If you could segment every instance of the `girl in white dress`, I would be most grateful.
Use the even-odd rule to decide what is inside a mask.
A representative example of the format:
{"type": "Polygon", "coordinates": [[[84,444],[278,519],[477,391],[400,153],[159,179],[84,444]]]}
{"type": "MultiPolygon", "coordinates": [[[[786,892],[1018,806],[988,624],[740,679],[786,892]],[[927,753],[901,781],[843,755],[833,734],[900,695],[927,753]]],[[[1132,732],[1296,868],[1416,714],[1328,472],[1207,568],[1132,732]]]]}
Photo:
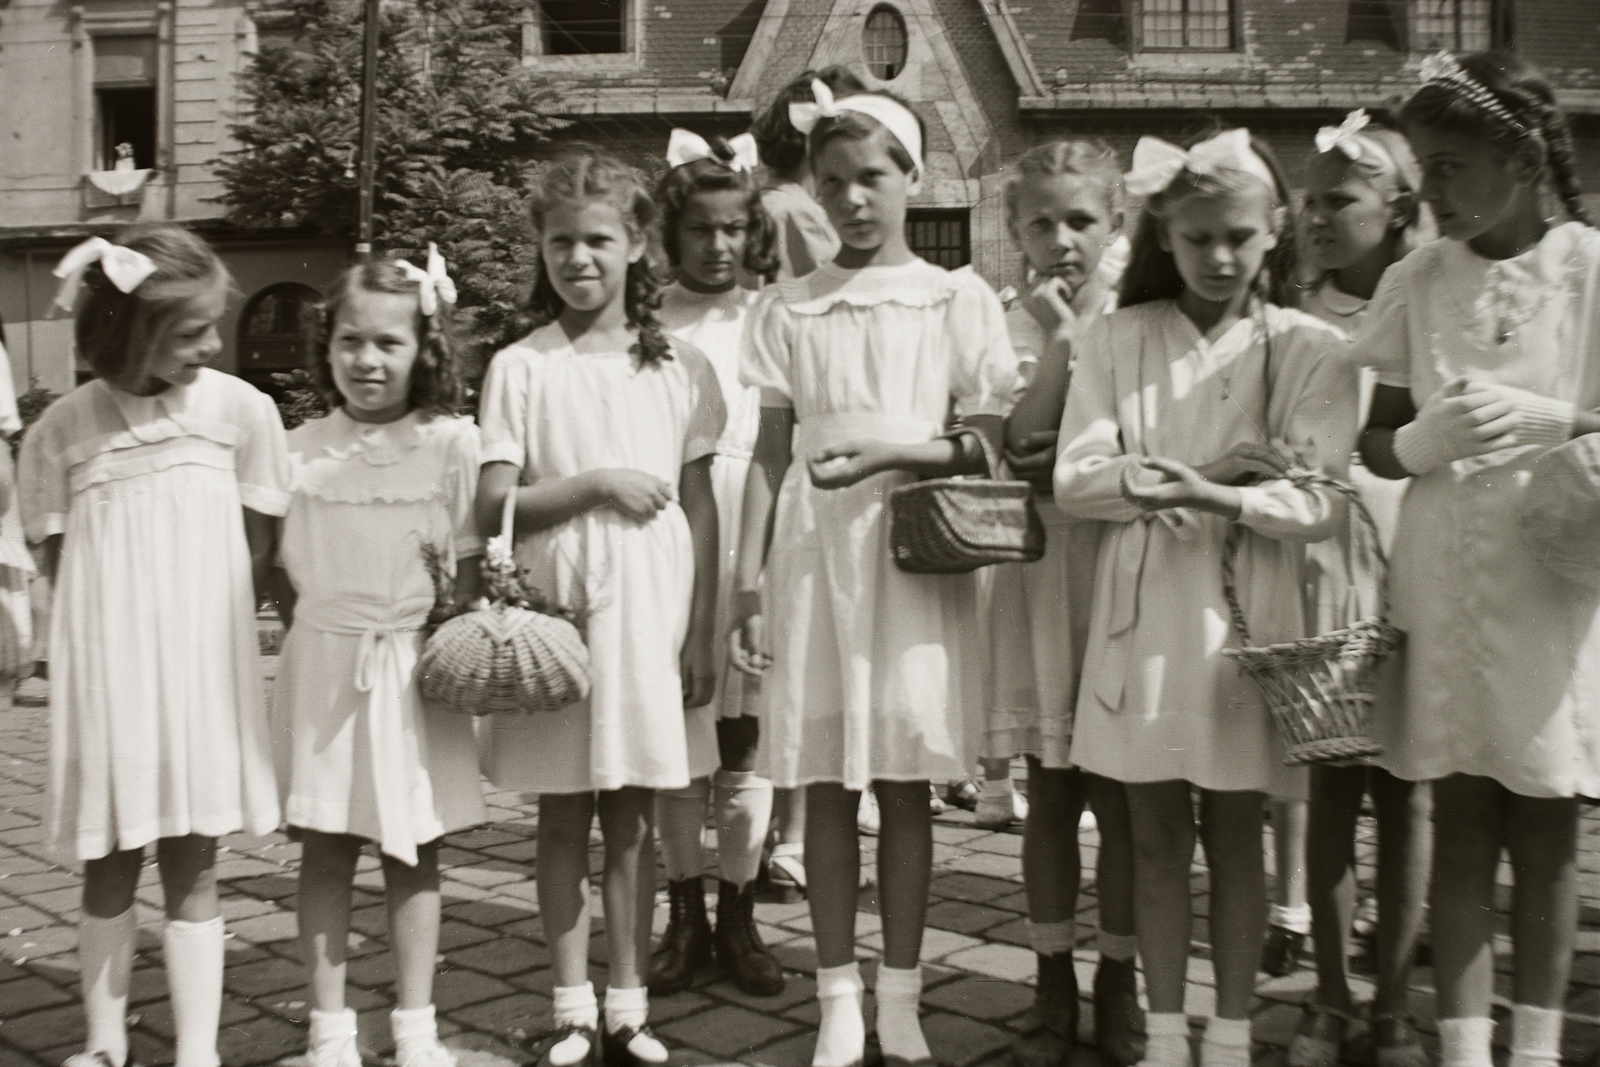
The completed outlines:
{"type": "Polygon", "coordinates": [[[271,833],[279,821],[255,626],[256,589],[264,589],[276,520],[289,506],[283,429],[272,400],[238,378],[205,367],[223,351],[218,326],[232,281],[212,249],[184,229],[161,226],[130,228],[113,245],[96,237],[73,250],[56,271],[67,280],[58,302],[69,308],[79,281],[88,291],[76,313],[76,346],[99,376],[53,404],[27,434],[21,458],[22,511],[28,539],[39,544],[55,585],[51,631],[51,732],[45,839],[64,861],[85,864],[80,960],[88,1031],[87,1051],[73,1058],[74,1067],[121,1067],[127,1056],[127,994],[136,933],[135,898],[145,846],[154,843],[165,894],[164,954],[174,1016],[177,1067],[216,1067],[225,937],[214,876],[216,837],[237,831],[271,833]]]}
{"type": "MultiPolygon", "coordinates": [[[[671,907],[669,925],[651,962],[649,989],[658,996],[680,992],[714,957],[742,991],[752,995],[776,995],[785,987],[781,967],[762,942],[753,915],[755,883],[772,811],[772,783],[753,772],[760,729],[754,699],[759,689],[717,655],[717,699],[686,714],[692,781],[687,789],[661,791],[657,799],[657,816],[671,907]],[[716,775],[714,801],[720,871],[715,935],[705,914],[702,840],[713,769],[716,775]]],[[[757,294],[738,285],[740,271],[762,278],[774,272],[773,229],[752,179],[757,150],[751,136],[707,141],[685,130],[673,130],[667,153],[671,169],[657,190],[663,249],[678,277],[663,292],[659,315],[666,332],[700,349],[714,367],[729,415],[710,468],[718,512],[720,556],[714,653],[726,649],[744,484],[759,419],[759,393],[738,383],[739,361],[748,315],[757,294]]],[[[640,887],[653,898],[654,885],[640,887]]]]}
{"type": "Polygon", "coordinates": [[[981,658],[973,576],[912,575],[890,561],[885,500],[891,490],[920,476],[976,471],[985,466],[977,441],[939,437],[953,399],[972,429],[994,435],[1017,372],[997,297],[975,273],[946,271],[916,258],[904,240],[905,201],[920,188],[922,128],[914,113],[888,94],[863,94],[838,100],[818,81],[815,105],[794,105],[796,125],[810,133],[811,164],[821,200],[844,243],[835,262],[764,291],[755,309],[742,380],[761,389],[761,423],[746,492],[732,652],[741,670],[763,672],[761,762],[779,787],[808,786],[806,847],[810,908],[817,944],[821,1021],[814,1064],[847,1067],[863,1058],[862,985],[853,953],[859,862],[856,822],[860,791],[875,787],[883,816],[878,856],[885,951],[876,986],[878,1034],[886,1062],[925,1063],[932,1059],[918,1021],[920,949],[931,865],[930,779],[961,778],[975,755],[981,724],[963,718],[981,709],[981,658]]]}
{"type": "Polygon", "coordinates": [[[400,261],[375,260],[353,269],[336,282],[324,310],[325,337],[312,372],[333,410],[289,433],[293,500],[283,526],[274,591],[287,630],[273,699],[272,724],[285,819],[302,841],[298,910],[301,944],[313,991],[308,1059],[312,1067],[359,1067],[355,1011],[345,1005],[346,951],[355,865],[364,843],[377,843],[383,866],[397,981],[392,1026],[401,1067],[448,1067],[453,1061],[436,1037],[432,991],[440,918],[438,852],[441,835],[484,821],[472,720],[423,703],[414,672],[436,596],[426,550],[454,583],[455,603],[465,605],[478,597],[481,550],[473,508],[479,461],[478,431],[470,419],[455,416],[459,393],[447,321],[454,290],[440,257],[430,249],[430,272],[400,261]]]}
{"type": "Polygon", "coordinates": [[[1242,1067],[1250,1062],[1250,1008],[1265,922],[1262,805],[1282,752],[1261,695],[1222,650],[1235,644],[1220,569],[1230,524],[1242,524],[1238,593],[1258,644],[1303,636],[1300,584],[1303,543],[1329,537],[1346,514],[1342,498],[1330,488],[1302,489],[1280,476],[1290,463],[1342,475],[1354,440],[1356,385],[1336,330],[1284,306],[1288,263],[1271,261],[1275,248],[1290,245],[1285,187],[1262,147],[1237,128],[1183,150],[1148,137],[1137,144],[1128,192],[1147,197],[1117,310],[1084,331],[1061,426],[1062,449],[1055,470],[1055,501],[1068,515],[1105,522],[1070,756],[1082,769],[1126,783],[1135,850],[1137,931],[1149,995],[1146,1065],[1182,1067],[1190,1062],[1184,991],[1192,907],[1188,874],[1197,830],[1190,790],[1200,790],[1199,824],[1210,873],[1209,928],[1218,999],[1202,1045],[1204,1067],[1242,1067]]]}
{"type": "Polygon", "coordinates": [[[1556,1062],[1577,919],[1575,856],[1580,796],[1600,796],[1600,595],[1555,574],[1523,544],[1519,503],[1538,456],[1574,436],[1600,431],[1600,235],[1586,223],[1574,175],[1571,135],[1544,76],[1507,52],[1454,58],[1442,53],[1423,65],[1423,84],[1400,111],[1423,174],[1421,192],[1444,238],[1411,254],[1385,272],[1357,341],[1356,357],[1380,375],[1361,449],[1369,470],[1385,478],[1413,477],[1401,506],[1390,582],[1395,622],[1408,633],[1405,691],[1398,736],[1385,765],[1399,779],[1433,781],[1435,847],[1431,919],[1443,1062],[1451,1067],[1489,1067],[1496,870],[1503,850],[1509,850],[1516,877],[1513,910],[1513,1065],[1548,1067],[1556,1062]],[[1546,181],[1576,221],[1553,226],[1546,221],[1546,181]]]}
{"type": "Polygon", "coordinates": [[[1070,521],[1055,506],[1051,486],[1060,421],[1073,370],[1073,338],[1115,304],[1116,275],[1102,268],[1123,227],[1123,176],[1114,152],[1098,141],[1049,141],[1013,162],[1005,194],[1009,227],[1035,282],[1007,315],[1008,331],[1019,361],[1022,395],[1006,422],[1007,454],[1013,473],[1040,484],[1038,507],[1046,529],[1046,554],[1038,563],[994,567],[991,636],[993,681],[989,709],[985,797],[993,794],[1019,752],[1027,756],[1029,804],[1023,830],[1023,871],[1029,903],[1028,933],[1039,965],[1032,1025],[1012,1043],[1013,1059],[1022,1067],[1054,1067],[1068,1058],[1077,1036],[1078,992],[1073,960],[1080,865],[1076,828],[1087,800],[1094,808],[1100,834],[1098,876],[1100,962],[1094,979],[1096,1044],[1108,1062],[1128,1067],[1143,1055],[1143,1028],[1135,971],[1132,844],[1122,784],[1085,774],[1070,761],[1072,727],[1101,531],[1099,523],[1070,521]]]}
{"type": "Polygon", "coordinates": [[[710,470],[726,417],[716,372],[697,348],[664,336],[652,308],[659,287],[645,249],[657,210],[636,173],[610,155],[577,146],[547,165],[531,203],[541,265],[531,304],[548,324],[493,357],[479,412],[485,443],[478,501],[481,527],[498,527],[506,494],[516,493],[517,558],[548,597],[584,615],[593,680],[590,698],[559,712],[523,718],[496,717],[487,734],[486,771],[497,786],[540,793],[538,896],[553,963],[556,1039],[544,1055],[553,1067],[602,1061],[613,1067],[663,1062],[667,1051],[647,1028],[648,909],[641,909],[641,853],[650,841],[655,789],[683,789],[692,779],[684,711],[710,703],[716,693],[712,651],[719,563],[717,509],[710,470]],[[597,1039],[598,1007],[589,976],[588,832],[597,806],[605,849],[603,893],[610,955],[603,1038],[597,1039]]]}
{"type": "MultiPolygon", "coordinates": [[[[1379,1067],[1426,1067],[1425,1054],[1409,1013],[1409,972],[1422,921],[1429,867],[1430,793],[1427,786],[1395,777],[1385,770],[1386,755],[1357,766],[1313,765],[1310,769],[1309,827],[1304,860],[1319,986],[1287,1054],[1290,1067],[1333,1067],[1356,1011],[1348,980],[1349,941],[1356,904],[1355,835],[1363,794],[1372,793],[1378,824],[1376,990],[1371,1013],[1374,1051],[1379,1067]]],[[[1316,275],[1302,308],[1353,336],[1385,269],[1433,236],[1431,215],[1417,197],[1422,177],[1409,145],[1398,131],[1370,123],[1366,111],[1356,111],[1339,126],[1322,128],[1308,163],[1301,231],[1304,260],[1316,275]]],[[[1377,576],[1369,567],[1350,566],[1368,557],[1358,551],[1371,535],[1352,509],[1349,524],[1333,537],[1307,547],[1307,625],[1315,632],[1329,632],[1379,610],[1377,576]]],[[[1353,456],[1349,474],[1375,520],[1383,549],[1391,547],[1404,483],[1377,478],[1353,456]]],[[[1374,736],[1390,755],[1399,741],[1396,684],[1383,684],[1373,711],[1374,736]]],[[[1403,654],[1384,663],[1382,683],[1398,683],[1403,667],[1403,654]]],[[[1376,377],[1370,370],[1362,373],[1360,398],[1363,418],[1376,377]]]]}

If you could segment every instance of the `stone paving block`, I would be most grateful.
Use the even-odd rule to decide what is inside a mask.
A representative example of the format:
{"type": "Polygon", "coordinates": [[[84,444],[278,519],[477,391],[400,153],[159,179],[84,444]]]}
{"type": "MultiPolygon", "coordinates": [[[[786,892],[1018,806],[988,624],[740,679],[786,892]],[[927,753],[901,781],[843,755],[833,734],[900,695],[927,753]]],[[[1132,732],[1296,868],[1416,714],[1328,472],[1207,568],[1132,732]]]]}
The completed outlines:
{"type": "Polygon", "coordinates": [[[499,936],[468,947],[454,950],[447,955],[452,966],[464,967],[498,977],[518,974],[550,965],[550,956],[545,946],[528,942],[519,938],[499,936]]]}
{"type": "Polygon", "coordinates": [[[927,925],[939,929],[974,936],[1003,923],[1016,921],[1016,915],[1011,912],[970,902],[943,900],[931,905],[927,913],[927,925]]]}
{"type": "Polygon", "coordinates": [[[549,998],[541,994],[526,992],[514,992],[509,994],[452,1010],[447,1013],[452,1020],[466,1027],[516,1042],[526,1041],[547,1029],[550,1022],[551,1003],[549,998]]]}
{"type": "Polygon", "coordinates": [[[515,988],[500,980],[473,972],[458,969],[439,976],[435,984],[435,1005],[440,1011],[451,1012],[457,1008],[486,1001],[516,992],[515,988]]]}
{"type": "Polygon", "coordinates": [[[19,1050],[8,1048],[0,1043],[0,1067],[40,1067],[41,1061],[19,1050]]]}
{"type": "Polygon", "coordinates": [[[230,890],[244,893],[265,900],[281,900],[293,896],[297,890],[296,877],[288,872],[235,880],[228,885],[230,890]]]}
{"type": "Polygon", "coordinates": [[[1017,983],[982,977],[961,977],[924,992],[923,1003],[928,1008],[939,1008],[952,1013],[992,1022],[999,1022],[1013,1017],[1027,1010],[1034,1000],[1034,991],[1031,987],[1017,983]]]}
{"type": "Polygon", "coordinates": [[[794,1032],[798,1027],[787,1021],[756,1013],[735,1005],[726,1005],[665,1024],[659,1030],[669,1042],[683,1044],[725,1059],[737,1058],[794,1032]]]}
{"type": "MultiPolygon", "coordinates": [[[[26,961],[32,961],[67,953],[74,953],[77,945],[76,926],[57,925],[32,928],[17,936],[0,938],[0,955],[8,958],[19,965],[26,961]]],[[[76,969],[75,961],[71,966],[76,969]]]]}
{"type": "Polygon", "coordinates": [[[279,910],[272,902],[235,894],[223,894],[219,901],[220,911],[226,923],[231,924],[238,921],[279,910]]]}
{"type": "MultiPolygon", "coordinates": [[[[72,1002],[76,998],[64,989],[38,976],[27,976],[0,984],[0,1004],[4,1010],[0,1019],[16,1017],[43,1008],[56,1006],[72,1002]]],[[[4,1039],[4,1032],[0,1029],[0,1040],[4,1039]]]]}
{"type": "Polygon", "coordinates": [[[444,908],[444,918],[456,920],[487,929],[499,929],[504,923],[517,922],[530,916],[527,908],[519,904],[513,905],[494,898],[477,901],[450,905],[444,908]]]}
{"type": "Polygon", "coordinates": [[[273,911],[228,924],[228,931],[241,941],[259,945],[292,940],[298,938],[298,924],[296,914],[291,911],[273,911]]]}
{"type": "Polygon", "coordinates": [[[978,852],[989,853],[1016,858],[1021,856],[1023,839],[1020,833],[992,832],[965,842],[964,847],[978,852]]]}
{"type": "Polygon", "coordinates": [[[295,962],[276,957],[273,957],[241,966],[228,966],[225,975],[225,988],[240,997],[255,998],[303,987],[307,981],[305,969],[295,962]]]}
{"type": "Polygon", "coordinates": [[[80,1043],[85,1024],[82,1008],[74,1003],[31,1012],[13,1017],[8,1015],[0,1029],[0,1042],[22,1051],[35,1053],[54,1048],[66,1041],[76,1040],[80,1043]]]}
{"type": "Polygon", "coordinates": [[[30,894],[46,892],[59,889],[76,887],[81,889],[82,879],[73,873],[63,870],[44,870],[22,873],[0,880],[0,889],[13,898],[25,897],[30,894]]]}
{"type": "MultiPolygon", "coordinates": [[[[929,928],[924,931],[922,946],[922,959],[929,961],[942,960],[956,953],[984,945],[980,939],[936,928],[929,928]]],[[[881,931],[864,937],[858,937],[858,944],[879,953],[884,949],[881,931]]]]}
{"type": "Polygon", "coordinates": [[[741,991],[728,979],[722,978],[704,987],[705,992],[725,1001],[769,1014],[778,1014],[795,1005],[815,998],[816,992],[815,980],[811,976],[796,974],[786,974],[784,991],[772,996],[752,996],[741,991]]]}
{"type": "MultiPolygon", "coordinates": [[[[74,921],[81,907],[82,889],[80,885],[70,885],[45,891],[16,894],[27,904],[33,907],[64,918],[70,917],[74,921]]],[[[12,891],[8,885],[7,892],[12,891]]]]}
{"type": "Polygon", "coordinates": [[[717,1002],[698,990],[693,988],[668,997],[651,997],[649,1021],[654,1026],[701,1012],[713,1007],[717,1002]]]}
{"type": "Polygon", "coordinates": [[[930,885],[931,894],[940,898],[986,903],[998,897],[1011,895],[1018,890],[1017,885],[1005,879],[969,873],[936,873],[930,885]]]}
{"type": "Polygon", "coordinates": [[[1269,1003],[1251,1012],[1251,1036],[1255,1043],[1286,1047],[1292,1040],[1303,1014],[1301,1006],[1282,1003],[1269,1003]]]}
{"type": "Polygon", "coordinates": [[[25,931],[47,926],[56,921],[55,917],[38,909],[25,904],[18,904],[0,909],[0,939],[9,939],[19,936],[11,931],[25,931]]]}
{"type": "Polygon", "coordinates": [[[981,943],[950,954],[942,960],[946,965],[971,971],[1010,982],[1026,983],[1034,980],[1036,969],[1036,959],[1034,953],[1015,946],[1000,944],[981,943]]]}
{"type": "Polygon", "coordinates": [[[923,1030],[930,1047],[938,1049],[939,1062],[950,1067],[966,1067],[1008,1047],[1012,1038],[1007,1032],[995,1026],[945,1012],[930,1012],[922,1017],[923,1030]]]}
{"type": "Polygon", "coordinates": [[[810,1067],[815,1046],[816,1034],[803,1032],[766,1046],[744,1057],[745,1062],[758,1067],[810,1067]]]}
{"type": "Polygon", "coordinates": [[[1020,867],[1016,858],[990,853],[973,852],[944,865],[943,870],[1009,880],[1020,883],[1020,867]]]}
{"type": "Polygon", "coordinates": [[[251,1067],[256,1064],[270,1064],[305,1048],[306,1036],[304,1029],[277,1018],[263,1015],[251,1020],[245,1025],[224,1025],[218,1035],[218,1051],[223,1063],[231,1067],[251,1067]]]}

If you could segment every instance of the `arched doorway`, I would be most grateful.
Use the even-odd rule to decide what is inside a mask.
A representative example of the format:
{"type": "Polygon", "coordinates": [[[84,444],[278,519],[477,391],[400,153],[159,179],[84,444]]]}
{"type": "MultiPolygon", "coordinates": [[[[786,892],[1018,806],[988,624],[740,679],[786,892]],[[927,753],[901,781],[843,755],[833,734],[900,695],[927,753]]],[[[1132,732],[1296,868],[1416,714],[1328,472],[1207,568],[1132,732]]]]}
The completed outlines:
{"type": "Polygon", "coordinates": [[[271,376],[307,367],[312,347],[316,340],[322,295],[315,289],[299,283],[277,283],[258,291],[248,301],[240,317],[238,331],[238,375],[276,398],[284,390],[271,376]]]}

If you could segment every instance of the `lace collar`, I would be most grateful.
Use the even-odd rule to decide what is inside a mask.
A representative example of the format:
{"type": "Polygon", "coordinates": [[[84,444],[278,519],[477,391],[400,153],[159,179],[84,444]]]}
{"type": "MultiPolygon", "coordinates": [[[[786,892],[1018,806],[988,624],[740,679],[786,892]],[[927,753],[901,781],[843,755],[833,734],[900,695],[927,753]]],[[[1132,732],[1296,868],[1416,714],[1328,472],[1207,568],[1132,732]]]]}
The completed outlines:
{"type": "Polygon", "coordinates": [[[822,315],[840,303],[863,309],[888,303],[913,308],[937,306],[946,302],[964,283],[969,267],[952,272],[928,263],[920,258],[898,266],[873,266],[850,271],[828,262],[802,278],[779,282],[785,302],[794,313],[805,315],[822,315]]]}
{"type": "Polygon", "coordinates": [[[422,443],[421,416],[414,410],[394,422],[379,424],[367,423],[354,419],[340,406],[320,421],[317,445],[322,455],[338,461],[347,461],[358,458],[369,466],[388,466],[398,462],[422,443]]]}

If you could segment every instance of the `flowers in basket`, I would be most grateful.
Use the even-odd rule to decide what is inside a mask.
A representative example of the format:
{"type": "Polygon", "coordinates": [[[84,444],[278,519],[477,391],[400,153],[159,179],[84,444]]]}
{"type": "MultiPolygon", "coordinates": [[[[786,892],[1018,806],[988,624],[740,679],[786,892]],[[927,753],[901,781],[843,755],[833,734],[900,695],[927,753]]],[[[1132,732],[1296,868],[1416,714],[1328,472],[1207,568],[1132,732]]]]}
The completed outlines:
{"type": "Polygon", "coordinates": [[[416,668],[424,697],[460,714],[522,714],[554,710],[586,698],[590,689],[589,656],[574,612],[557,607],[531,581],[513,557],[510,530],[488,540],[483,568],[486,597],[470,610],[461,610],[437,548],[424,546],[423,553],[435,582],[435,605],[427,622],[436,628],[427,642],[416,668]]]}

